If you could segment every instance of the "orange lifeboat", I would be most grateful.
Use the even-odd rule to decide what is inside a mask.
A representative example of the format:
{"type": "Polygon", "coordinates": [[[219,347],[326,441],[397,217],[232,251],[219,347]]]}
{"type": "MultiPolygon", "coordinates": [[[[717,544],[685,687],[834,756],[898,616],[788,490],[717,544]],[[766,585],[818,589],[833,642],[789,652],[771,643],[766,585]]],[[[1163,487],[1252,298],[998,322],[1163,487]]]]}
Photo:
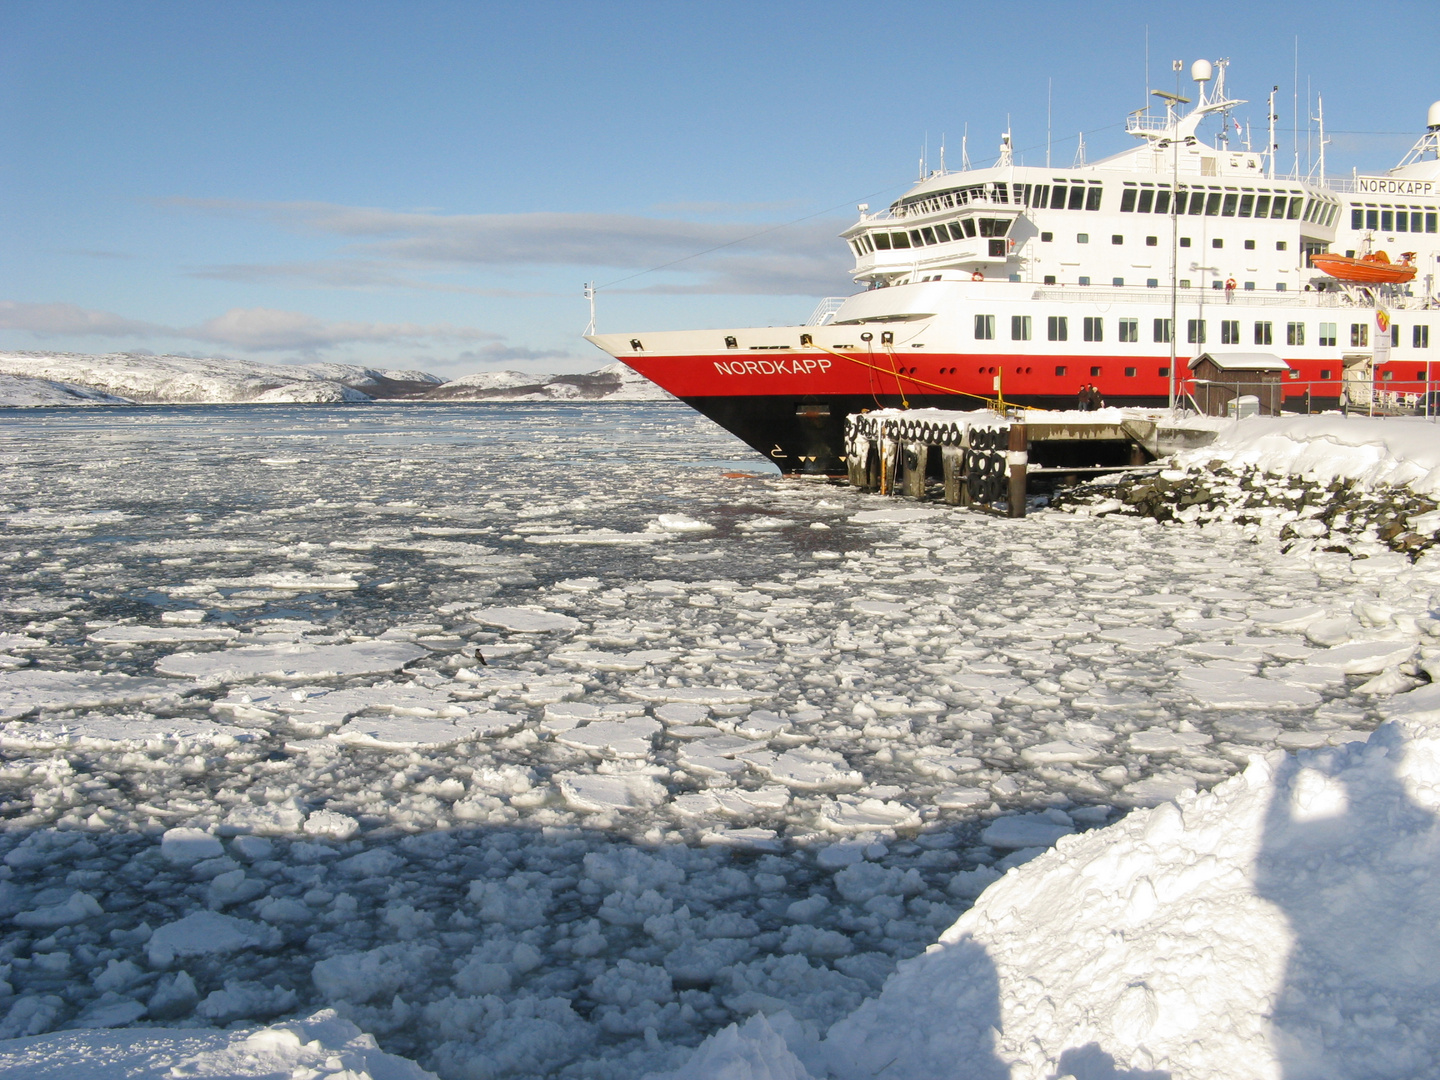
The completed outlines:
{"type": "Polygon", "coordinates": [[[1378,251],[1355,258],[1328,253],[1311,255],[1311,264],[1326,274],[1339,280],[1360,283],[1377,284],[1409,282],[1415,278],[1418,268],[1410,262],[1416,253],[1412,252],[1403,253],[1399,263],[1391,263],[1385,251],[1378,251]]]}

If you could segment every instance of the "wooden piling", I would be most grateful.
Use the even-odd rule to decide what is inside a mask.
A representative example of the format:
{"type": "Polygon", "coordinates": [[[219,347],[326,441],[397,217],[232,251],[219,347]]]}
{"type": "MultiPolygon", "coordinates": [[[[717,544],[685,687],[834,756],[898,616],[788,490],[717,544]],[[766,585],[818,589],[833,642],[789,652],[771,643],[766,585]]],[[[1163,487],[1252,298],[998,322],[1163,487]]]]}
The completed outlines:
{"type": "Polygon", "coordinates": [[[954,505],[961,505],[963,499],[969,495],[964,476],[964,449],[959,446],[946,446],[941,448],[944,482],[944,497],[947,504],[954,505]]]}
{"type": "Polygon", "coordinates": [[[1008,517],[1013,518],[1025,517],[1028,463],[1028,434],[1027,425],[1020,423],[1013,423],[1008,427],[1009,435],[1007,459],[1009,470],[1008,517]]]}
{"type": "Polygon", "coordinates": [[[906,442],[901,448],[902,477],[901,482],[901,494],[916,499],[924,498],[929,446],[922,442],[906,442]]]}

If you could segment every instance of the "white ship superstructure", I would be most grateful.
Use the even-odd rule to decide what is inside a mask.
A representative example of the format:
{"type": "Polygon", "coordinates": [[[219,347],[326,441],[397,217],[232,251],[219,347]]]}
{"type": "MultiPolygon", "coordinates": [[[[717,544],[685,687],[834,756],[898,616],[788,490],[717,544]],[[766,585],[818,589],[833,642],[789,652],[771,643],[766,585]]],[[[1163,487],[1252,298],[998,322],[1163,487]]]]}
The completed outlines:
{"type": "Polygon", "coordinates": [[[1061,168],[1016,164],[1007,132],[994,166],[931,173],[883,212],[867,212],[842,233],[854,258],[853,278],[865,291],[823,304],[807,326],[590,336],[596,344],[707,414],[791,471],[835,471],[839,465],[839,428],[845,412],[892,405],[971,408],[990,397],[1045,407],[1074,407],[1080,389],[1093,384],[1109,404],[1164,405],[1194,389],[1193,363],[1204,354],[1265,353],[1285,362],[1282,395],[1287,408],[1331,408],[1342,399],[1363,407],[1405,408],[1435,387],[1431,340],[1440,348],[1440,103],[1430,106],[1426,131],[1399,165],[1388,172],[1337,178],[1278,175],[1273,129],[1264,152],[1234,146],[1240,133],[1225,86],[1226,64],[1199,61],[1191,69],[1199,91],[1196,105],[1169,94],[1165,115],[1131,114],[1125,126],[1138,145],[1093,163],[1061,168]],[[1311,260],[1329,252],[1414,266],[1409,282],[1363,285],[1322,274],[1311,260]],[[1220,129],[1206,141],[1198,131],[1211,118],[1220,129]]]}

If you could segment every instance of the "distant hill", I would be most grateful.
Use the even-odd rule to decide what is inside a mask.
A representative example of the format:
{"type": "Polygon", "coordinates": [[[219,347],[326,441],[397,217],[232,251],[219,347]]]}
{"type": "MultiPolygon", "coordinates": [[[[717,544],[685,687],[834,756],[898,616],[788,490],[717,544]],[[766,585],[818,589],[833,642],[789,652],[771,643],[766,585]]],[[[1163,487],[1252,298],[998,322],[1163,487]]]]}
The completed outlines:
{"type": "Polygon", "coordinates": [[[446,401],[664,400],[670,396],[619,363],[587,374],[549,376],[512,372],[483,373],[448,382],[428,372],[325,363],[305,365],[268,364],[232,359],[141,355],[124,353],[99,355],[31,352],[0,352],[0,406],[97,405],[201,403],[310,403],[367,402],[379,400],[446,401]]]}
{"type": "Polygon", "coordinates": [[[626,401],[673,400],[672,396],[619,362],[593,372],[581,374],[539,375],[510,371],[482,373],[453,380],[431,390],[424,395],[426,400],[513,401],[598,400],[626,401]]]}

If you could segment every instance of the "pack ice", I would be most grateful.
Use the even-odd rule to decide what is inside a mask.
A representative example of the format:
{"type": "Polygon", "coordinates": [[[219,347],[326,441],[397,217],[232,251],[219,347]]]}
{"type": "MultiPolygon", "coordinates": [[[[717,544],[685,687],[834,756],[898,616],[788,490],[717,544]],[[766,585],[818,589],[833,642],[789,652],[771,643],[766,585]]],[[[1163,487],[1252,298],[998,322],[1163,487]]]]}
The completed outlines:
{"type": "Polygon", "coordinates": [[[678,405],[613,407],[588,413],[540,404],[448,409],[31,414],[0,433],[0,780],[6,796],[0,860],[0,1050],[27,1064],[132,1061],[138,1076],[273,1060],[273,1070],[381,1076],[396,1054],[444,1077],[711,1075],[1240,1075],[1402,1075],[1429,1069],[1428,899],[1437,569],[1362,538],[1353,557],[1279,544],[1276,523],[1161,524],[1094,510],[1003,521],[753,475],[728,441],[678,405]]]}

